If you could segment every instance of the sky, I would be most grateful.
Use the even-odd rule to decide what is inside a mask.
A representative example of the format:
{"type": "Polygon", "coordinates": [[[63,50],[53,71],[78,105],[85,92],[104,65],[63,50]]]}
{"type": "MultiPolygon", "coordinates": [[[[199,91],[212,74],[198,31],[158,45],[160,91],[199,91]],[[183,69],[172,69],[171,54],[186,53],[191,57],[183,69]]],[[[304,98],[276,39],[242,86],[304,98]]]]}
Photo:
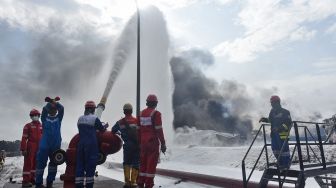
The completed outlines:
{"type": "MultiPolygon", "coordinates": [[[[283,102],[283,106],[291,111],[294,119],[303,119],[315,116],[327,118],[336,113],[336,0],[270,0],[266,1],[248,0],[181,0],[177,1],[161,0],[137,0],[144,20],[144,38],[151,42],[144,43],[144,58],[149,58],[149,62],[156,61],[170,62],[168,57],[190,49],[199,49],[210,52],[214,58],[214,63],[202,70],[205,75],[219,84],[228,80],[244,85],[247,90],[246,94],[253,102],[250,115],[255,119],[269,112],[269,97],[273,94],[279,95],[283,102]],[[163,52],[164,59],[146,57],[155,52],[163,52]],[[152,5],[156,6],[161,14],[147,8],[152,5]],[[162,44],[162,38],[170,42],[162,44]],[[156,28],[156,23],[164,23],[156,28]],[[168,33],[161,36],[158,32],[168,33]],[[162,16],[163,20],[154,19],[162,16]]],[[[4,123],[0,128],[0,140],[5,139],[11,140],[20,139],[23,125],[29,121],[28,113],[32,107],[41,109],[44,104],[43,99],[45,95],[60,95],[66,108],[66,114],[62,132],[66,141],[76,133],[76,120],[82,112],[85,100],[92,99],[98,102],[103,90],[111,64],[109,60],[113,53],[111,49],[117,45],[120,34],[137,9],[133,0],[61,0],[57,1],[47,0],[0,0],[0,103],[0,116],[4,123]]],[[[131,61],[122,73],[111,93],[111,102],[107,108],[110,115],[104,118],[111,124],[122,116],[120,108],[126,99],[134,103],[133,95],[124,94],[131,82],[124,79],[133,70],[131,61]]],[[[173,85],[169,77],[169,72],[165,72],[163,77],[153,85],[144,83],[144,94],[154,91],[159,93],[159,98],[170,92],[173,85]],[[164,84],[164,90],[157,89],[164,84]]],[[[166,114],[171,112],[170,98],[166,96],[161,108],[166,114]]],[[[150,80],[151,72],[145,73],[144,80],[150,80]]],[[[169,114],[166,124],[171,124],[172,118],[169,114]]],[[[147,68],[154,68],[148,63],[147,68]]],[[[135,57],[133,52],[131,59],[135,57]]]]}

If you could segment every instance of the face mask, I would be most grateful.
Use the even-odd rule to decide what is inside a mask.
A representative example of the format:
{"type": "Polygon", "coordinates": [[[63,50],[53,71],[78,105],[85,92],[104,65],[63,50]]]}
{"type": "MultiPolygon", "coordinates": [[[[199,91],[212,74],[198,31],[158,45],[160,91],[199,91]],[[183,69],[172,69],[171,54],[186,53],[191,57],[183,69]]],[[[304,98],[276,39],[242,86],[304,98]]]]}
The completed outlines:
{"type": "Polygon", "coordinates": [[[39,121],[39,116],[33,116],[30,118],[34,121],[39,121]]]}

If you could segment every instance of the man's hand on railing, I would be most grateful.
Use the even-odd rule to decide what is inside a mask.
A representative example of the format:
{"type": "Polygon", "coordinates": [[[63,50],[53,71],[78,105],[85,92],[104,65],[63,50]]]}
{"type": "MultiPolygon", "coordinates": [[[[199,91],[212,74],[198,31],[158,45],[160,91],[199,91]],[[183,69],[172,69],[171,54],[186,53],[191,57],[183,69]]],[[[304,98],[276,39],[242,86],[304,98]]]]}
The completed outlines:
{"type": "Polygon", "coordinates": [[[259,123],[263,122],[264,123],[268,123],[269,122],[268,118],[264,117],[262,117],[261,119],[260,117],[259,123]]]}

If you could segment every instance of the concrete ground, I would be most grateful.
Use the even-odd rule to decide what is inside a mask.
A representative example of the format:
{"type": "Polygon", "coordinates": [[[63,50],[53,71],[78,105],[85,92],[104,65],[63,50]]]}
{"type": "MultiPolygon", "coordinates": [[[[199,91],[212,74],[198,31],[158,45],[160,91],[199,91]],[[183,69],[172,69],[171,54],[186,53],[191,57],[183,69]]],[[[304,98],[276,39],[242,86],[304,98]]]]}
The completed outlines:
{"type": "MultiPolygon", "coordinates": [[[[123,182],[122,182],[108,178],[102,176],[98,176],[100,177],[95,178],[94,188],[104,188],[109,187],[118,188],[122,188],[123,186],[123,182]]],[[[4,185],[4,188],[21,188],[22,184],[17,182],[13,183],[12,183],[9,182],[4,185]]],[[[58,179],[54,182],[53,187],[54,188],[62,188],[63,186],[63,182],[58,179]]]]}

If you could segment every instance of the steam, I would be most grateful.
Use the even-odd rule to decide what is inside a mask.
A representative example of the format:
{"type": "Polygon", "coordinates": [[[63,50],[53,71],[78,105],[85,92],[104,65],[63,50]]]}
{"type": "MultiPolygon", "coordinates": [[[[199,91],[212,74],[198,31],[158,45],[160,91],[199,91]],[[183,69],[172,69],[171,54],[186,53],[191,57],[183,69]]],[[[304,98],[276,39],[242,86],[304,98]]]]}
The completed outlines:
{"type": "Polygon", "coordinates": [[[209,52],[198,49],[191,49],[173,57],[170,62],[172,70],[175,86],[173,97],[174,121],[174,129],[185,126],[196,127],[197,129],[222,131],[232,133],[237,133],[244,137],[252,130],[252,121],[247,112],[250,104],[250,100],[247,96],[247,92],[244,86],[233,81],[224,81],[220,84],[206,77],[200,69],[200,67],[213,64],[213,56],[209,52]]]}

